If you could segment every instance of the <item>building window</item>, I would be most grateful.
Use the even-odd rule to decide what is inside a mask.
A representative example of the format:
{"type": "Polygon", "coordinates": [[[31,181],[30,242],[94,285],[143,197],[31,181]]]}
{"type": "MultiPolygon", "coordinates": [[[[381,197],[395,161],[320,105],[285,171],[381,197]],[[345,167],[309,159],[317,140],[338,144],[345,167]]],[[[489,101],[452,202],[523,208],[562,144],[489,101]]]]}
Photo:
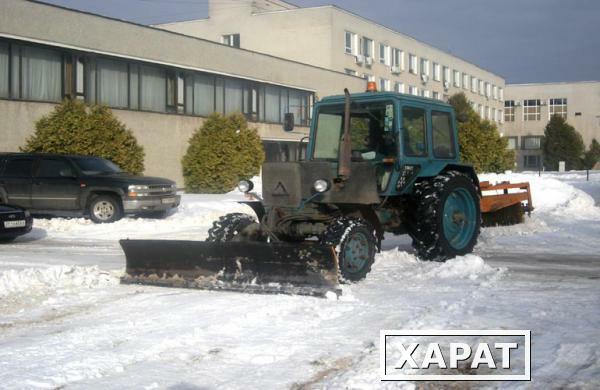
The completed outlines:
{"type": "Polygon", "coordinates": [[[478,92],[480,95],[484,95],[485,91],[485,84],[483,80],[479,80],[478,91],[478,92]]]}
{"type": "Polygon", "coordinates": [[[514,136],[509,136],[511,137],[505,137],[507,140],[507,149],[512,150],[516,150],[518,147],[518,137],[514,136]]]}
{"type": "Polygon", "coordinates": [[[484,111],[485,119],[491,119],[491,111],[489,106],[485,106],[484,111]]]}
{"type": "Polygon", "coordinates": [[[374,44],[373,40],[365,37],[362,38],[362,43],[361,50],[362,50],[361,54],[366,57],[373,57],[373,48],[374,44]]]}
{"type": "Polygon", "coordinates": [[[460,88],[460,84],[461,80],[460,72],[456,70],[454,70],[453,76],[453,83],[454,87],[460,88]]]}
{"type": "Polygon", "coordinates": [[[380,63],[381,63],[388,66],[390,65],[390,47],[382,44],[379,45],[380,50],[379,51],[380,63]]]}
{"type": "Polygon", "coordinates": [[[507,100],[506,102],[505,100],[504,120],[506,122],[514,122],[515,120],[515,102],[512,100],[507,100]]]}
{"type": "Polygon", "coordinates": [[[280,121],[280,88],[275,86],[265,86],[265,102],[264,106],[265,114],[265,121],[275,123],[280,121]]]}
{"type": "Polygon", "coordinates": [[[228,46],[234,47],[236,48],[240,48],[240,35],[238,32],[237,34],[233,34],[223,35],[222,38],[222,43],[228,46]]]}
{"type": "MultiPolygon", "coordinates": [[[[61,52],[45,48],[29,46],[12,45],[11,50],[11,55],[10,76],[12,79],[10,89],[12,98],[37,101],[60,102],[63,96],[63,57],[61,52]]],[[[7,85],[2,89],[6,90],[7,85]]],[[[8,68],[8,64],[4,66],[8,68]]]]}
{"type": "Polygon", "coordinates": [[[478,81],[476,77],[471,77],[471,92],[473,93],[477,93],[478,83],[478,81]]]}
{"type": "Polygon", "coordinates": [[[451,83],[450,76],[450,68],[449,68],[445,66],[443,68],[443,82],[446,83],[450,84],[451,83]]]}
{"type": "MultiPolygon", "coordinates": [[[[294,115],[295,125],[306,125],[308,122],[308,95],[304,92],[296,90],[288,89],[288,97],[289,101],[288,106],[288,112],[293,113],[294,115]]],[[[280,120],[283,121],[283,118],[280,120]]]]}
{"type": "Polygon", "coordinates": [[[394,48],[392,51],[392,66],[399,68],[399,70],[403,70],[405,69],[404,58],[404,53],[402,50],[394,48]]]}
{"type": "Polygon", "coordinates": [[[495,85],[493,85],[493,99],[498,100],[498,87],[495,85]]]}
{"type": "Polygon", "coordinates": [[[541,103],[539,99],[532,99],[528,100],[523,100],[523,121],[536,121],[541,120],[541,103]]]}
{"type": "Polygon", "coordinates": [[[381,80],[380,78],[380,90],[383,91],[390,91],[390,81],[382,78],[381,80]]]}
{"type": "Polygon", "coordinates": [[[345,68],[344,70],[346,74],[354,76],[357,76],[357,72],[356,71],[351,69],[345,68]]]}
{"type": "Polygon", "coordinates": [[[539,169],[541,165],[540,162],[540,156],[538,155],[525,155],[524,158],[524,168],[529,169],[539,169]]]}
{"type": "Polygon", "coordinates": [[[429,70],[429,60],[422,58],[421,59],[421,74],[427,76],[429,76],[430,71],[429,70]]]}
{"type": "Polygon", "coordinates": [[[143,65],[144,66],[140,66],[140,108],[144,110],[162,112],[166,112],[166,74],[164,69],[156,67],[143,65]]]}
{"type": "Polygon", "coordinates": [[[225,86],[224,93],[225,102],[224,106],[226,115],[234,113],[241,113],[243,110],[243,82],[238,79],[227,78],[225,81],[225,86]]]}
{"type": "Polygon", "coordinates": [[[104,104],[116,108],[126,108],[129,106],[128,85],[128,64],[123,61],[117,61],[105,59],[98,59],[96,62],[97,82],[96,86],[98,103],[104,104]]]}
{"type": "Polygon", "coordinates": [[[430,98],[430,91],[428,90],[423,90],[422,95],[423,97],[430,98]]]}
{"type": "Polygon", "coordinates": [[[433,79],[436,81],[440,81],[441,79],[441,71],[440,66],[439,64],[434,62],[433,65],[433,79]]]}
{"type": "Polygon", "coordinates": [[[478,110],[479,116],[483,119],[485,114],[484,110],[484,106],[481,104],[478,105],[478,110]]]}
{"type": "Polygon", "coordinates": [[[465,73],[463,73],[463,85],[462,83],[463,89],[469,90],[469,86],[470,76],[465,73]]]}
{"type": "Polygon", "coordinates": [[[567,99],[565,98],[555,98],[553,99],[549,99],[549,115],[550,119],[553,115],[556,115],[561,117],[565,119],[567,119],[567,99]]]}
{"type": "Polygon", "coordinates": [[[541,149],[541,143],[542,137],[540,136],[525,136],[521,138],[521,143],[524,150],[537,150],[541,149]]]}
{"type": "Polygon", "coordinates": [[[353,55],[357,53],[356,47],[357,37],[355,33],[350,32],[346,31],[345,34],[345,52],[349,54],[353,54],[353,55]]]}
{"type": "Polygon", "coordinates": [[[485,96],[489,98],[492,94],[491,89],[491,84],[487,82],[485,84],[485,96]]]}
{"type": "Polygon", "coordinates": [[[502,101],[504,100],[503,89],[504,88],[499,88],[499,100],[502,101]]]}
{"type": "Polygon", "coordinates": [[[440,94],[439,92],[435,92],[435,90],[432,94],[433,99],[440,100],[440,94]]]}
{"type": "Polygon", "coordinates": [[[418,93],[418,88],[414,86],[409,86],[409,94],[413,95],[418,96],[419,92],[418,93]]]}
{"type": "Polygon", "coordinates": [[[210,75],[197,74],[193,76],[193,85],[192,89],[193,97],[193,112],[195,115],[208,116],[214,112],[215,112],[215,77],[210,75]]]}
{"type": "Polygon", "coordinates": [[[364,79],[369,82],[375,82],[376,80],[375,76],[365,73],[364,73],[362,77],[364,79]]]}
{"type": "Polygon", "coordinates": [[[405,92],[405,88],[403,83],[401,82],[397,82],[395,85],[395,91],[399,93],[403,93],[405,92]]]}
{"type": "Polygon", "coordinates": [[[10,52],[8,44],[0,42],[0,98],[6,98],[10,97],[10,74],[9,70],[10,56],[10,52]]]}
{"type": "Polygon", "coordinates": [[[418,63],[417,56],[413,54],[409,54],[408,57],[408,71],[413,74],[415,74],[419,73],[419,68],[418,70],[419,65],[418,63]]]}
{"type": "Polygon", "coordinates": [[[416,55],[410,54],[409,55],[409,72],[413,74],[417,74],[418,72],[418,60],[416,55]]]}

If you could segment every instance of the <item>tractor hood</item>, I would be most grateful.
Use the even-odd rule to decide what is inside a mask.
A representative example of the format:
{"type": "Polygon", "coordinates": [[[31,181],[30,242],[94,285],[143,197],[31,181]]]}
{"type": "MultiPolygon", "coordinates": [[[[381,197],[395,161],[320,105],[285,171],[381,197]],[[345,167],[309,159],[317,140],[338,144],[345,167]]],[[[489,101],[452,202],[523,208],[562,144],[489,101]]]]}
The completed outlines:
{"type": "Polygon", "coordinates": [[[351,162],[352,175],[348,180],[344,181],[343,186],[338,186],[333,182],[337,177],[338,163],[323,161],[303,161],[301,162],[287,162],[265,163],[262,170],[262,180],[263,184],[262,193],[265,205],[279,207],[297,207],[304,201],[309,200],[315,203],[346,204],[377,204],[380,200],[377,187],[375,166],[369,162],[351,162]],[[315,181],[320,179],[325,180],[329,183],[329,188],[326,192],[318,194],[313,187],[315,181]]]}

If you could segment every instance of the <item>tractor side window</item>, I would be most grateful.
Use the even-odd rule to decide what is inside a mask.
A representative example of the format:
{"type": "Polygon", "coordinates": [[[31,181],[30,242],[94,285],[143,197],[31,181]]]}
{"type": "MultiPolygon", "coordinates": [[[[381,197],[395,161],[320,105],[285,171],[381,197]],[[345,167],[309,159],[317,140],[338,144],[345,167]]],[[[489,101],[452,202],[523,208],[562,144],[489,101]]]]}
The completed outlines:
{"type": "Polygon", "coordinates": [[[316,138],[314,156],[315,159],[326,159],[335,160],[338,158],[339,150],[339,145],[342,128],[342,114],[334,114],[320,113],[318,116],[316,138]]]}
{"type": "Polygon", "coordinates": [[[454,138],[452,126],[452,119],[450,113],[446,112],[432,111],[433,153],[435,157],[444,159],[449,158],[454,158],[456,154],[454,146],[454,138]]]}
{"type": "Polygon", "coordinates": [[[426,137],[426,113],[424,109],[412,107],[403,107],[402,114],[402,131],[404,150],[405,155],[410,156],[427,156],[426,137]]]}

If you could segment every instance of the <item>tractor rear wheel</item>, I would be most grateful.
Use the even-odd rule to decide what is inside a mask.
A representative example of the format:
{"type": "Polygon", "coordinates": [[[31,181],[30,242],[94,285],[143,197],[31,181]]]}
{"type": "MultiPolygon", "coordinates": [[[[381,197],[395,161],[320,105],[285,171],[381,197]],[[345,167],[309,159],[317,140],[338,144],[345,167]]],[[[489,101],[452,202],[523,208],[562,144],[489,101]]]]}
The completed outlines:
{"type": "Polygon", "coordinates": [[[432,179],[423,181],[415,184],[414,195],[414,212],[409,231],[419,258],[426,260],[441,261],[472,252],[479,236],[481,224],[480,197],[476,187],[472,180],[465,174],[455,171],[448,171],[432,179]]]}
{"type": "Polygon", "coordinates": [[[208,235],[206,239],[207,242],[223,242],[234,241],[241,238],[241,232],[250,225],[256,223],[255,219],[249,215],[241,213],[231,213],[219,218],[208,231],[208,235]]]}
{"type": "Polygon", "coordinates": [[[374,229],[364,219],[349,217],[343,217],[331,223],[323,234],[320,240],[322,244],[332,246],[335,248],[339,263],[339,269],[342,279],[348,281],[358,281],[364,278],[370,271],[374,260],[377,242],[377,239],[374,233],[374,229]]]}

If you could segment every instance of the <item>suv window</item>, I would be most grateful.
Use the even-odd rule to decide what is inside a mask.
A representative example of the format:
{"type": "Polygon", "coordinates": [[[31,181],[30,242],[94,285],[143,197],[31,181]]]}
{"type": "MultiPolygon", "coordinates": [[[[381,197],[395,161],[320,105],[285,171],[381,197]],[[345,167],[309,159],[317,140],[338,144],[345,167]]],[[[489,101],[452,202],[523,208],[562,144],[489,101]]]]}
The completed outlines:
{"type": "Polygon", "coordinates": [[[427,154],[425,109],[413,107],[403,107],[402,112],[402,129],[404,149],[404,153],[408,156],[426,156],[427,154]]]}
{"type": "Polygon", "coordinates": [[[435,157],[440,158],[454,158],[455,156],[453,133],[451,115],[449,112],[432,111],[432,118],[433,152],[435,157]]]}
{"type": "Polygon", "coordinates": [[[44,158],[40,160],[40,164],[38,168],[36,176],[39,177],[51,178],[58,177],[73,177],[73,170],[71,166],[66,161],[59,159],[54,159],[44,158]]]}
{"type": "Polygon", "coordinates": [[[30,177],[32,169],[33,163],[33,158],[12,158],[7,161],[6,166],[4,172],[4,177],[30,177]]]}

